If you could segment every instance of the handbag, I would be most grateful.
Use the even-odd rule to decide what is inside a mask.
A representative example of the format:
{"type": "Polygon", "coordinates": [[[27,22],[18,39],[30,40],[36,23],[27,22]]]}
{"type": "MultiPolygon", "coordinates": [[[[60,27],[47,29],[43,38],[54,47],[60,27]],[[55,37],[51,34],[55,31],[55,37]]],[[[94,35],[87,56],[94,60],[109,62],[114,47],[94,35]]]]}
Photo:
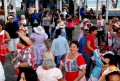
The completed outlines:
{"type": "Polygon", "coordinates": [[[56,27],[55,26],[55,23],[54,22],[49,26],[52,28],[56,27]]]}
{"type": "Polygon", "coordinates": [[[36,24],[38,24],[38,21],[35,19],[33,23],[36,24]]]}

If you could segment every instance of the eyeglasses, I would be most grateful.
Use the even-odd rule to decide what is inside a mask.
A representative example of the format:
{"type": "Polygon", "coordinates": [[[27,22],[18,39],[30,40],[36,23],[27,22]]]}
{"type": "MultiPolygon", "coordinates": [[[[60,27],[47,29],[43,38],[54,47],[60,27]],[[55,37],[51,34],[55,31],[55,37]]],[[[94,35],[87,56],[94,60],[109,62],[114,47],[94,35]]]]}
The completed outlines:
{"type": "Polygon", "coordinates": [[[105,65],[109,64],[107,63],[102,60],[102,63],[105,65]]]}

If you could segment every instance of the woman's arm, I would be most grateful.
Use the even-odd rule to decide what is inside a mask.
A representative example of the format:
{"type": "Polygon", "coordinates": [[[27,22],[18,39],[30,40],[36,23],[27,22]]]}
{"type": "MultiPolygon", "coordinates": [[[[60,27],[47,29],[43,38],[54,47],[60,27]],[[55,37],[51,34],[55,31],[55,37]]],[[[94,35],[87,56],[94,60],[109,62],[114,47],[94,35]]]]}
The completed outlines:
{"type": "Polygon", "coordinates": [[[104,19],[104,27],[106,27],[106,21],[104,19]]]}
{"type": "Polygon", "coordinates": [[[18,62],[15,66],[14,64],[14,69],[16,69],[20,67],[29,67],[30,65],[26,62],[22,63],[18,62]]]}
{"type": "Polygon", "coordinates": [[[44,20],[42,18],[42,26],[44,29],[44,20]]]}
{"type": "Polygon", "coordinates": [[[46,41],[45,39],[45,43],[48,51],[49,50],[50,50],[48,38],[46,41]]]}
{"type": "Polygon", "coordinates": [[[20,65],[18,66],[23,67],[29,67],[30,66],[29,63],[25,62],[24,63],[20,63],[20,65]]]}
{"type": "Polygon", "coordinates": [[[74,81],[78,81],[85,75],[86,71],[86,69],[84,68],[82,68],[81,72],[78,76],[74,81]]]}
{"type": "Polygon", "coordinates": [[[58,81],[64,81],[63,78],[59,78],[61,79],[58,79],[58,81]]]}
{"type": "Polygon", "coordinates": [[[23,35],[19,32],[17,32],[20,37],[29,45],[32,45],[32,41],[26,36],[23,35]]]}
{"type": "Polygon", "coordinates": [[[13,64],[18,58],[17,55],[16,57],[12,59],[11,63],[13,64]]]}
{"type": "Polygon", "coordinates": [[[11,40],[11,39],[7,31],[5,31],[5,34],[7,38],[4,40],[7,42],[11,40]]]}
{"type": "Polygon", "coordinates": [[[94,52],[94,49],[90,46],[91,42],[92,41],[87,41],[87,45],[88,49],[89,49],[94,52]]]}
{"type": "Polygon", "coordinates": [[[63,65],[61,64],[60,63],[59,69],[62,70],[63,69],[63,65]]]}

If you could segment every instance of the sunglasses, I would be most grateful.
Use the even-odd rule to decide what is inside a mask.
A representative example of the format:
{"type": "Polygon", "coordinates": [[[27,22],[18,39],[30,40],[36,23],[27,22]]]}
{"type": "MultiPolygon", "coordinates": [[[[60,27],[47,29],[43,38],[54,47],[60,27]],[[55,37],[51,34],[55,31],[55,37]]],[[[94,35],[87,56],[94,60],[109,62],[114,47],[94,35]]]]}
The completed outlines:
{"type": "Polygon", "coordinates": [[[102,60],[102,63],[105,65],[109,64],[107,63],[102,60]]]}

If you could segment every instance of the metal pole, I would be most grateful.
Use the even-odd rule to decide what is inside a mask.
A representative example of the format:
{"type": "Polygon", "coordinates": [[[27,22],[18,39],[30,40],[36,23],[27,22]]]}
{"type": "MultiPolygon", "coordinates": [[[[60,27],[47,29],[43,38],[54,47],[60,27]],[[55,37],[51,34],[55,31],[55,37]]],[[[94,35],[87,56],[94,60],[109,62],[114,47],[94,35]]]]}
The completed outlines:
{"type": "Polygon", "coordinates": [[[62,11],[62,0],[57,0],[57,9],[60,9],[61,13],[62,11]]]}
{"type": "Polygon", "coordinates": [[[5,16],[5,22],[7,22],[8,11],[7,10],[7,0],[4,0],[4,4],[5,16]]]}
{"type": "Polygon", "coordinates": [[[60,10],[62,13],[62,0],[60,0],[60,10]]]}
{"type": "Polygon", "coordinates": [[[16,14],[16,0],[12,0],[13,6],[16,14]]]}
{"type": "Polygon", "coordinates": [[[39,7],[38,9],[39,4],[38,0],[35,0],[35,7],[37,11],[38,14],[38,11],[39,7]]]}
{"type": "Polygon", "coordinates": [[[61,0],[57,0],[57,9],[59,9],[60,2],[59,4],[59,1],[61,0]]]}
{"type": "Polygon", "coordinates": [[[82,6],[82,2],[83,1],[79,0],[79,19],[81,20],[80,10],[82,6]]]}
{"type": "Polygon", "coordinates": [[[76,13],[76,8],[77,10],[76,6],[77,0],[74,0],[74,16],[76,13]]]}
{"type": "Polygon", "coordinates": [[[96,5],[97,3],[96,8],[96,19],[98,19],[98,12],[99,0],[95,1],[97,2],[96,5]]]}
{"type": "Polygon", "coordinates": [[[106,0],[106,23],[108,23],[108,19],[109,7],[109,0],[106,0]]]}

